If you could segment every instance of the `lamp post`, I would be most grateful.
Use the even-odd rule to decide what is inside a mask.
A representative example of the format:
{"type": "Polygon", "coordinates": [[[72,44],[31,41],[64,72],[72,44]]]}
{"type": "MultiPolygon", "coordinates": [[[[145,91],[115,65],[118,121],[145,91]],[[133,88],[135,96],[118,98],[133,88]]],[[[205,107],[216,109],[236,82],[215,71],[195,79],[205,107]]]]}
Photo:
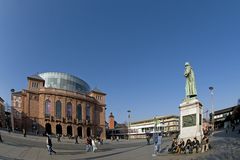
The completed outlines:
{"type": "Polygon", "coordinates": [[[128,135],[129,137],[130,129],[130,116],[131,110],[126,111],[128,112],[128,135]]]}
{"type": "Polygon", "coordinates": [[[13,108],[13,95],[12,94],[16,91],[13,89],[11,89],[11,120],[12,128],[12,132],[14,132],[14,121],[13,108]]]}
{"type": "Polygon", "coordinates": [[[211,96],[211,105],[212,119],[212,125],[213,127],[212,128],[214,132],[214,103],[213,105],[214,101],[213,103],[214,97],[213,98],[214,95],[213,89],[214,91],[214,89],[211,85],[209,88],[211,96]]]}

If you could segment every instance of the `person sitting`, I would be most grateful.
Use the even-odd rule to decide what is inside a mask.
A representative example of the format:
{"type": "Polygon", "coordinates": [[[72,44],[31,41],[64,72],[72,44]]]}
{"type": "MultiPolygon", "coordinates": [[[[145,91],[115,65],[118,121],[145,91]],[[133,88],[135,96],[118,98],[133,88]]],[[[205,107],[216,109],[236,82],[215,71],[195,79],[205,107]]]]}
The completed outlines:
{"type": "Polygon", "coordinates": [[[184,152],[184,146],[185,148],[183,139],[181,139],[179,143],[176,151],[178,154],[182,152],[183,150],[184,152]]]}
{"type": "Polygon", "coordinates": [[[191,155],[192,151],[192,143],[190,139],[188,139],[185,146],[185,154],[188,153],[190,153],[191,155]]]}
{"type": "Polygon", "coordinates": [[[176,153],[177,147],[177,142],[176,138],[173,138],[171,148],[168,149],[168,152],[175,153],[176,153]]]}
{"type": "Polygon", "coordinates": [[[196,149],[196,152],[197,154],[200,146],[200,144],[196,137],[195,137],[193,141],[192,140],[192,144],[193,150],[196,149]]]}

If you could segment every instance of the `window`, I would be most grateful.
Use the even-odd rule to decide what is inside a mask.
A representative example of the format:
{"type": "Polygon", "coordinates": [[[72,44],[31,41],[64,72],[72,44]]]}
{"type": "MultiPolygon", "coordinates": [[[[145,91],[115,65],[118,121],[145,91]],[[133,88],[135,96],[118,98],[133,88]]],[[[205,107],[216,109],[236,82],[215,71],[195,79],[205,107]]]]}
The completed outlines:
{"type": "Polygon", "coordinates": [[[199,125],[202,125],[202,114],[199,114],[199,125]]]}
{"type": "Polygon", "coordinates": [[[82,120],[82,108],[81,104],[78,104],[77,107],[77,118],[78,120],[82,120]]]}
{"type": "Polygon", "coordinates": [[[60,119],[61,117],[61,111],[62,105],[61,107],[61,102],[59,99],[56,103],[56,118],[60,119]]]}
{"type": "Polygon", "coordinates": [[[68,102],[67,105],[67,119],[70,120],[72,119],[72,106],[71,102],[68,102]]]}
{"type": "Polygon", "coordinates": [[[87,104],[86,109],[86,120],[89,120],[90,122],[90,106],[91,105],[87,104]]]}
{"type": "Polygon", "coordinates": [[[50,100],[47,99],[45,102],[45,117],[48,117],[49,119],[50,115],[51,109],[51,104],[50,100]]]}
{"type": "Polygon", "coordinates": [[[38,88],[38,83],[36,82],[32,82],[32,88],[38,88]]]}

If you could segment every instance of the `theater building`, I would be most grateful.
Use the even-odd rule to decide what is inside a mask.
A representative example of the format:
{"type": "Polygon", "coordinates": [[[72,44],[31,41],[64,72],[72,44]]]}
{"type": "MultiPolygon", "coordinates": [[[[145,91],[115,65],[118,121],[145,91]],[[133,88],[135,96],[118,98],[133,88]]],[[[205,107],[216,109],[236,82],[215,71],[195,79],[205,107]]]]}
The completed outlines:
{"type": "Polygon", "coordinates": [[[81,79],[75,76],[66,73],[56,72],[47,72],[27,77],[28,83],[28,87],[19,92],[12,93],[12,105],[14,109],[13,116],[14,114],[14,128],[24,129],[28,132],[39,134],[43,134],[47,133],[52,134],[59,134],[71,136],[79,135],[82,139],[88,136],[99,136],[104,139],[106,138],[105,123],[105,109],[106,105],[105,100],[106,94],[96,88],[91,90],[89,85],[81,79]]]}

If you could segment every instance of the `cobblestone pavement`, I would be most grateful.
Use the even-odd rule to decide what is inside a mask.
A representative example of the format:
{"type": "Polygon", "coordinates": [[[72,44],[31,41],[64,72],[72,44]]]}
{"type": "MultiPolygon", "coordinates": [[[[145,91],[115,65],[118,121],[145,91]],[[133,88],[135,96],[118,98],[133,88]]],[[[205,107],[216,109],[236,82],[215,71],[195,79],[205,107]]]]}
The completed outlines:
{"type": "Polygon", "coordinates": [[[214,160],[238,160],[240,156],[240,134],[237,133],[237,131],[227,134],[223,131],[216,131],[213,137],[211,137],[210,142],[213,148],[207,152],[203,153],[185,154],[168,154],[167,150],[170,145],[170,138],[164,138],[162,146],[162,152],[156,156],[152,156],[153,152],[153,145],[146,145],[146,140],[129,140],[131,141],[122,140],[119,142],[114,142],[106,141],[103,145],[99,146],[97,152],[93,153],[92,152],[88,153],[85,152],[85,147],[82,141],[80,141],[80,144],[74,144],[74,140],[62,139],[62,143],[57,143],[55,138],[53,138],[53,148],[57,151],[57,155],[48,155],[46,148],[45,142],[46,138],[44,137],[31,136],[23,137],[22,135],[4,132],[0,130],[4,143],[0,143],[0,159],[14,160],[12,159],[21,160],[25,159],[30,160],[41,160],[45,159],[62,160],[60,159],[69,160],[67,159],[76,160],[119,160],[129,160],[131,159],[142,160],[203,160],[207,159],[214,160]]]}

